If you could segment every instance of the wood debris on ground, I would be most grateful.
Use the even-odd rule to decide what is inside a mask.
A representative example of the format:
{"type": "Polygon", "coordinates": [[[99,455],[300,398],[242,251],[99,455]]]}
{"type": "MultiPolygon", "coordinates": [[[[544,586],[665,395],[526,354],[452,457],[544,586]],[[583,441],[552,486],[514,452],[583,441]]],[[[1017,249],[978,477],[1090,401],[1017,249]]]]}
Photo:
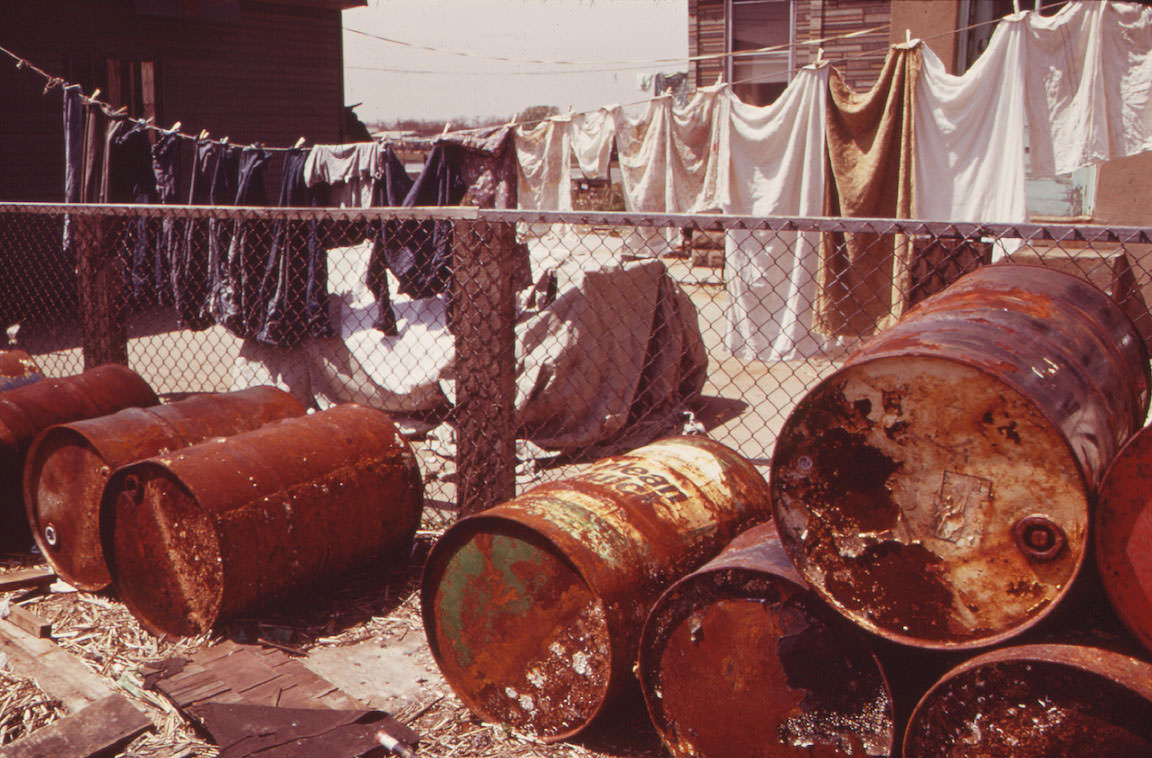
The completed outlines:
{"type": "MultiPolygon", "coordinates": [[[[145,689],[140,670],[150,663],[174,657],[186,657],[226,639],[272,646],[301,657],[316,649],[347,646],[368,640],[394,641],[422,632],[419,587],[421,565],[428,549],[450,522],[449,518],[426,518],[408,562],[347,577],[318,596],[303,596],[248,618],[228,620],[211,634],[179,639],[157,637],[143,628],[114,594],[75,591],[62,584],[0,593],[0,602],[16,603],[51,622],[51,638],[124,693],[151,718],[156,728],[137,737],[116,758],[215,758],[218,752],[162,694],[145,689]]],[[[657,758],[665,755],[642,709],[621,719],[615,732],[548,745],[501,725],[481,723],[450,691],[433,694],[392,714],[395,719],[421,734],[417,755],[438,758],[657,758]]],[[[0,663],[0,745],[66,716],[67,710],[0,663]]],[[[33,556],[0,556],[0,575],[42,564],[33,556]]]]}

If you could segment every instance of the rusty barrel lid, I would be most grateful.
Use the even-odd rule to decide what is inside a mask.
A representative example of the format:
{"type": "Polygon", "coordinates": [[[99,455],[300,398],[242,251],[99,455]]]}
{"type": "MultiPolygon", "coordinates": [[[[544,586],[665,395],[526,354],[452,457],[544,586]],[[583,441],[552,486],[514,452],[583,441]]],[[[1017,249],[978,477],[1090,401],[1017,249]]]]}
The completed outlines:
{"type": "Polygon", "coordinates": [[[407,556],[421,516],[423,501],[422,479],[414,453],[386,412],[355,404],[344,404],[310,415],[277,421],[230,437],[219,437],[167,454],[122,466],[110,476],[101,504],[103,548],[118,594],[143,626],[158,634],[191,635],[207,631],[221,618],[258,607],[292,592],[315,589],[347,570],[407,556]]]}
{"type": "Polygon", "coordinates": [[[112,582],[104,557],[99,529],[101,494],[112,471],[122,465],[201,442],[212,437],[233,435],[279,419],[305,415],[306,409],[292,395],[274,387],[255,387],[234,392],[197,395],[166,405],[124,409],[109,415],[49,427],[37,436],[28,451],[23,476],[24,500],[32,533],[42,553],[62,579],[83,590],[98,591],[112,582]]]}
{"type": "Polygon", "coordinates": [[[1094,518],[1096,563],[1104,589],[1117,616],[1145,648],[1152,652],[1152,427],[1145,427],[1134,435],[1115,458],[1105,475],[1098,492],[1096,513],[1094,518]]]}
{"type": "Polygon", "coordinates": [[[568,479],[541,485],[499,506],[458,521],[437,542],[427,560],[422,587],[422,615],[431,650],[447,681],[465,704],[485,720],[502,722],[552,741],[584,731],[606,707],[630,687],[642,625],[651,601],[671,582],[705,562],[745,526],[768,519],[767,484],[754,466],[730,449],[701,436],[663,439],[624,455],[601,460],[568,479]]]}
{"type": "Polygon", "coordinates": [[[33,357],[25,351],[17,349],[0,350],[0,392],[6,391],[39,381],[44,378],[41,370],[33,357]]]}
{"type": "Polygon", "coordinates": [[[978,656],[952,669],[923,696],[913,712],[906,730],[903,745],[904,758],[925,758],[946,755],[973,755],[1012,758],[1044,758],[1080,755],[1115,756],[1143,756],[1152,754],[1152,664],[1131,657],[1093,647],[1059,644],[1040,644],[1002,648],[978,656]]]}
{"type": "Polygon", "coordinates": [[[638,674],[649,713],[667,749],[677,758],[723,758],[758,755],[828,758],[835,756],[890,756],[894,742],[893,704],[885,676],[865,634],[826,606],[796,572],[779,542],[775,526],[769,522],[743,532],[719,556],[669,587],[654,605],[645,624],[638,662],[638,674]]]}
{"type": "Polygon", "coordinates": [[[1148,410],[1148,364],[1142,342],[1127,317],[1106,295],[1075,276],[1040,266],[997,265],[982,268],[920,304],[895,325],[867,343],[799,402],[779,435],[771,469],[773,508],[785,548],[805,579],[836,609],[868,630],[904,644],[942,649],[975,647],[1001,641],[1036,623],[1063,597],[1083,562],[1088,532],[1089,500],[1104,468],[1148,410]]]}
{"type": "Polygon", "coordinates": [[[23,547],[28,544],[16,544],[30,538],[22,487],[23,466],[28,448],[37,434],[51,425],[105,415],[129,407],[142,407],[157,404],[158,398],[147,382],[129,368],[118,364],[106,364],[69,377],[45,379],[0,393],[0,489],[6,493],[0,500],[0,543],[23,547]]]}

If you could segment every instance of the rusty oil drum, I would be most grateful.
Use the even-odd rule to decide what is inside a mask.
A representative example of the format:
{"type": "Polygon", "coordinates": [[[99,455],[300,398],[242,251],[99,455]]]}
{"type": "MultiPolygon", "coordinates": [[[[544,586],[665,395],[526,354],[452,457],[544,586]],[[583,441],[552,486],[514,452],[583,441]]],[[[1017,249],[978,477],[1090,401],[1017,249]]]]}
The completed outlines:
{"type": "Polygon", "coordinates": [[[25,351],[17,349],[0,350],[0,392],[11,390],[39,381],[44,378],[42,373],[34,358],[25,351]]]}
{"type": "Polygon", "coordinates": [[[0,393],[0,490],[6,493],[0,503],[0,544],[26,549],[31,543],[21,483],[26,454],[36,435],[49,426],[72,421],[106,415],[130,407],[143,407],[157,404],[158,398],[146,381],[127,367],[117,364],[105,364],[73,376],[41,380],[0,393]]]}
{"type": "Polygon", "coordinates": [[[96,591],[109,586],[111,579],[100,543],[100,507],[104,486],[111,472],[120,466],[163,453],[171,452],[215,437],[233,435],[259,427],[272,421],[306,414],[304,406],[290,394],[274,387],[256,387],[234,392],[199,395],[165,405],[125,409],[106,416],[49,427],[37,437],[28,451],[23,476],[24,499],[32,532],[42,553],[61,578],[82,590],[96,591]]]}
{"type": "Polygon", "coordinates": [[[959,665],[939,680],[921,699],[911,717],[905,733],[903,752],[904,758],[925,758],[948,755],[1024,758],[1089,755],[1123,758],[1152,755],[1152,664],[1114,652],[1085,646],[1054,644],[1039,644],[996,649],[959,665]]]}
{"type": "Polygon", "coordinates": [[[1078,277],[1041,266],[995,265],[976,270],[916,307],[895,325],[872,339],[804,397],[788,418],[778,439],[771,469],[773,508],[784,546],[802,575],[835,608],[868,630],[903,644],[938,649],[963,649],[999,642],[1038,622],[1065,595],[1085,556],[1089,522],[1089,503],[1105,467],[1144,418],[1148,407],[1148,362],[1141,339],[1124,313],[1102,292],[1078,277]]]}
{"type": "Polygon", "coordinates": [[[386,413],[369,407],[346,403],[311,415],[278,421],[231,437],[219,438],[119,468],[109,479],[102,502],[104,550],[118,594],[143,626],[158,634],[191,635],[206,631],[222,618],[257,607],[293,591],[311,589],[345,571],[398,557],[407,558],[423,507],[422,480],[413,451],[386,413]]]}
{"type": "Polygon", "coordinates": [[[1095,557],[1102,585],[1117,616],[1145,648],[1152,652],[1152,427],[1145,427],[1134,435],[1115,458],[1104,477],[1098,492],[1095,520],[1095,557]]]}
{"type": "Polygon", "coordinates": [[[798,575],[781,546],[773,523],[752,527],[731,542],[719,556],[670,587],[653,606],[643,631],[637,671],[649,713],[668,751],[677,758],[728,758],[732,756],[890,756],[894,742],[893,702],[884,673],[864,633],[825,605],[798,575]]]}
{"type": "Polygon", "coordinates": [[[725,446],[703,437],[674,437],[650,444],[625,455],[604,459],[568,479],[540,485],[510,501],[457,522],[438,540],[426,564],[422,589],[422,609],[428,642],[443,674],[463,702],[485,720],[502,722],[552,741],[581,732],[634,681],[633,671],[641,629],[651,602],[671,583],[713,556],[744,527],[769,518],[767,483],[753,465],[725,446]]]}

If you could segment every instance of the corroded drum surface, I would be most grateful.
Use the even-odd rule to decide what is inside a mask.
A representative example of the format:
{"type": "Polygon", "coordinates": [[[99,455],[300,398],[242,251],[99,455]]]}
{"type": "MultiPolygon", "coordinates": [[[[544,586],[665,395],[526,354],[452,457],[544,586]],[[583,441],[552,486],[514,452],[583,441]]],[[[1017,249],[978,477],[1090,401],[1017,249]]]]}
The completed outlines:
{"type": "Polygon", "coordinates": [[[430,647],[446,679],[465,703],[484,719],[503,722],[553,740],[584,730],[632,680],[640,632],[650,604],[671,582],[705,562],[746,526],[769,518],[767,484],[753,466],[733,451],[706,438],[684,437],[664,440],[597,463],[570,479],[542,485],[504,504],[459,521],[438,541],[427,562],[422,590],[422,609],[430,647]]]}
{"type": "Polygon", "coordinates": [[[1066,592],[1085,556],[1091,495],[1106,466],[1148,410],[1148,365],[1139,336],[1119,308],[1103,293],[1076,277],[1043,267],[995,265],[976,271],[923,303],[864,346],[803,398],[786,421],[775,450],[771,477],[774,512],[784,546],[802,575],[832,606],[864,628],[901,643],[934,648],[968,648],[1003,640],[1042,619],[1066,592]]]}

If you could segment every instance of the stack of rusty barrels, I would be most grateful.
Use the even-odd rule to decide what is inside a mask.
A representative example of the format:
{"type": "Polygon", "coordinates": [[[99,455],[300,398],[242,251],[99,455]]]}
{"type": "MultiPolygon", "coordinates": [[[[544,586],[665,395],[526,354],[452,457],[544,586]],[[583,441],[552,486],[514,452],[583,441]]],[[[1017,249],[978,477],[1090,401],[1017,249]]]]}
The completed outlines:
{"type": "Polygon", "coordinates": [[[599,462],[570,479],[544,485],[449,528],[429,556],[422,592],[423,619],[431,648],[448,682],[476,715],[551,740],[565,739],[605,720],[638,692],[665,747],[675,756],[1023,756],[1152,754],[1152,453],[1152,428],[1143,429],[1152,385],[1144,341],[1111,298],[1080,278],[1048,267],[998,264],[969,273],[863,345],[795,405],[777,438],[768,478],[734,452],[705,438],[672,438],[599,462]]]}
{"type": "Polygon", "coordinates": [[[409,554],[423,506],[422,482],[414,452],[385,412],[350,403],[310,414],[291,394],[273,387],[256,387],[233,392],[196,394],[164,404],[144,379],[122,365],[110,364],[60,379],[43,379],[29,358],[23,379],[0,357],[0,517],[7,550],[35,543],[60,577],[80,589],[95,591],[112,586],[143,626],[158,634],[189,635],[205,632],[220,620],[318,585],[346,570],[409,554]]]}

